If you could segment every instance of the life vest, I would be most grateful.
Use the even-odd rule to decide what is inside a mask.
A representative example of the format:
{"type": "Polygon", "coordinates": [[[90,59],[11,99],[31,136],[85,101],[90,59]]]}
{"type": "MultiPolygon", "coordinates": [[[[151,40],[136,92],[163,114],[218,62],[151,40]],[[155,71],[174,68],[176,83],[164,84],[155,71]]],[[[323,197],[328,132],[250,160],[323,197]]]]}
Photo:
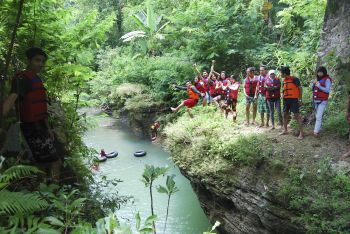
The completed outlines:
{"type": "Polygon", "coordinates": [[[206,92],[207,90],[206,91],[206,86],[204,82],[202,81],[198,81],[200,82],[195,83],[195,87],[198,88],[196,89],[202,93],[206,92]]]}
{"type": "MultiPolygon", "coordinates": [[[[314,100],[325,101],[327,101],[329,97],[329,93],[324,92],[320,89],[317,86],[313,85],[313,94],[314,100]]],[[[332,83],[332,79],[328,76],[326,76],[319,81],[319,82],[322,87],[326,87],[326,81],[329,79],[332,83]]]]}
{"type": "Polygon", "coordinates": [[[256,90],[258,82],[255,76],[251,79],[248,77],[245,79],[245,83],[244,88],[247,95],[251,97],[254,97],[256,90]]]}
{"type": "Polygon", "coordinates": [[[210,80],[208,83],[209,91],[210,95],[213,96],[216,94],[216,89],[217,81],[210,80]]]}
{"type": "Polygon", "coordinates": [[[237,83],[235,83],[231,86],[235,85],[234,86],[238,85],[237,90],[231,89],[233,88],[228,87],[228,95],[230,99],[237,100],[238,96],[239,88],[239,84],[237,83]]]}
{"type": "Polygon", "coordinates": [[[299,99],[300,97],[300,90],[298,86],[296,85],[295,80],[296,78],[291,76],[287,76],[283,81],[283,98],[286,99],[299,99]]]}
{"type": "Polygon", "coordinates": [[[26,92],[23,97],[19,99],[19,109],[18,109],[20,116],[20,120],[25,123],[30,123],[40,121],[46,119],[48,116],[48,106],[47,108],[48,101],[46,93],[46,90],[42,81],[38,75],[31,71],[26,70],[17,74],[14,79],[27,79],[28,85],[26,92]]]}
{"type": "Polygon", "coordinates": [[[264,96],[266,95],[266,91],[265,87],[266,77],[264,77],[260,75],[258,78],[258,82],[257,86],[258,90],[258,93],[264,95],[264,96]]]}
{"type": "Polygon", "coordinates": [[[274,79],[267,79],[265,82],[266,86],[271,87],[269,88],[274,88],[276,89],[269,91],[267,88],[266,93],[266,98],[269,99],[279,99],[281,97],[280,90],[281,85],[280,81],[277,77],[274,79]]]}
{"type": "Polygon", "coordinates": [[[199,99],[199,95],[195,92],[192,90],[193,85],[192,87],[191,85],[191,87],[187,88],[187,91],[189,99],[193,99],[198,100],[199,99]]]}

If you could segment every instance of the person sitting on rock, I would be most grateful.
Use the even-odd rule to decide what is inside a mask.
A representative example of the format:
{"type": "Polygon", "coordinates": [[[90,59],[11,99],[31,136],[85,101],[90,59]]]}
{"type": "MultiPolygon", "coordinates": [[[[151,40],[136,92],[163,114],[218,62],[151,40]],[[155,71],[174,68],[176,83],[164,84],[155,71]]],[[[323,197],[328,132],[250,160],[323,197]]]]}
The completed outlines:
{"type": "Polygon", "coordinates": [[[190,111],[190,109],[194,107],[198,102],[199,98],[204,96],[204,94],[200,94],[202,93],[192,85],[191,81],[187,81],[186,83],[186,87],[180,86],[175,86],[176,89],[183,90],[187,90],[188,95],[188,99],[187,99],[183,101],[175,108],[171,107],[171,110],[174,112],[178,111],[180,108],[184,106],[187,107],[186,111],[187,111],[190,117],[193,118],[193,116],[190,111]]]}

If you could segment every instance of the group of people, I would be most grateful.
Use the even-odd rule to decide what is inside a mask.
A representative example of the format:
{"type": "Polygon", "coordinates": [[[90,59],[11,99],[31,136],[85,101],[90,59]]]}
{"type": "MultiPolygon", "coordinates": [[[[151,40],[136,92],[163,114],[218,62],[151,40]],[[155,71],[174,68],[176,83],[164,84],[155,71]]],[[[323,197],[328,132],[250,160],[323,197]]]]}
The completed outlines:
{"type": "MultiPolygon", "coordinates": [[[[277,113],[279,126],[284,130],[279,134],[283,135],[288,134],[288,124],[290,120],[290,114],[293,114],[298,124],[299,132],[298,139],[304,139],[304,134],[300,112],[300,107],[302,103],[302,88],[300,80],[292,75],[289,67],[282,67],[278,70],[282,80],[278,77],[276,70],[268,70],[266,66],[262,65],[259,68],[259,75],[256,75],[254,67],[249,67],[246,71],[246,76],[243,82],[243,91],[245,98],[245,123],[247,126],[251,125],[258,125],[256,121],[257,112],[259,112],[261,121],[259,127],[268,127],[271,121],[271,129],[275,129],[275,113],[277,113]],[[283,110],[281,107],[281,98],[283,101],[283,110]],[[252,110],[252,122],[250,119],[252,110]]],[[[204,107],[208,104],[213,103],[225,113],[226,119],[231,111],[234,121],[236,121],[237,115],[237,107],[238,95],[240,88],[240,84],[235,76],[227,76],[224,70],[220,73],[214,71],[215,61],[212,61],[210,73],[206,71],[200,72],[194,63],[194,69],[198,74],[193,81],[186,81],[186,87],[179,86],[175,86],[175,89],[186,90],[188,94],[188,99],[184,100],[176,107],[170,109],[174,112],[185,106],[191,118],[193,118],[190,108],[196,106],[200,99],[204,107]]],[[[312,98],[316,121],[314,129],[314,135],[318,136],[321,129],[323,115],[327,106],[332,84],[332,80],[329,76],[326,68],[321,66],[316,71],[316,78],[312,84],[313,95],[312,98]]]]}

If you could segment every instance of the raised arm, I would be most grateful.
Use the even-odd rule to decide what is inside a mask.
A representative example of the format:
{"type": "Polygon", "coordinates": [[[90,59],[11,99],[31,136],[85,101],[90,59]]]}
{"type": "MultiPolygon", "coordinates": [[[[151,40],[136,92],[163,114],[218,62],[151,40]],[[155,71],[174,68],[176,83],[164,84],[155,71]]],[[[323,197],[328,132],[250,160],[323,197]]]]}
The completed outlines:
{"type": "Polygon", "coordinates": [[[193,64],[193,66],[199,78],[202,79],[203,78],[201,73],[198,68],[196,64],[193,64]]]}
{"type": "Polygon", "coordinates": [[[187,90],[187,87],[183,86],[181,86],[175,85],[174,88],[178,90],[187,90]]]}

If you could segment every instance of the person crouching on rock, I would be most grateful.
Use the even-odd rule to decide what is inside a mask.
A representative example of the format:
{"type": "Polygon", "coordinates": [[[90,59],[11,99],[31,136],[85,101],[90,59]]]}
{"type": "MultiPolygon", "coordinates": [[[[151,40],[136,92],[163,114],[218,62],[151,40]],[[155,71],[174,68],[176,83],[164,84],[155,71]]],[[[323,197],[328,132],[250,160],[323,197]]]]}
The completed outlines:
{"type": "Polygon", "coordinates": [[[192,85],[191,81],[187,81],[186,83],[186,87],[180,86],[175,86],[176,89],[181,90],[187,90],[188,95],[188,99],[185,100],[181,102],[182,103],[175,108],[171,107],[171,110],[174,112],[178,111],[180,108],[184,106],[187,107],[186,111],[187,111],[190,117],[193,118],[193,116],[190,111],[190,109],[194,107],[198,102],[198,101],[201,96],[203,97],[203,93],[202,95],[201,92],[192,85]]]}
{"type": "Polygon", "coordinates": [[[151,137],[152,141],[155,141],[157,139],[158,129],[160,128],[160,124],[159,121],[154,122],[151,126],[151,137]]]}

